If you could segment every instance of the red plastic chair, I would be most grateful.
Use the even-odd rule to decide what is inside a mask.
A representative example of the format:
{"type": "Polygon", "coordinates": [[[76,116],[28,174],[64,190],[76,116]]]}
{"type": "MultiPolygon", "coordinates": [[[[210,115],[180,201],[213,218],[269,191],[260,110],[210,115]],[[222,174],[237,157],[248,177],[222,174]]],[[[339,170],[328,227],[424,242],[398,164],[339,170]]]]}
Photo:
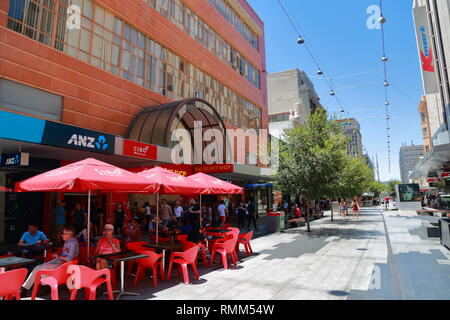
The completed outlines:
{"type": "Polygon", "coordinates": [[[47,254],[45,259],[44,262],[44,263],[49,261],[55,258],[52,257],[54,256],[52,255],[57,254],[58,256],[62,254],[62,247],[58,248],[54,248],[47,250],[47,254]]]}
{"type": "Polygon", "coordinates": [[[164,271],[162,267],[162,254],[158,254],[153,251],[147,250],[138,250],[137,253],[149,256],[146,258],[140,259],[136,261],[138,266],[135,280],[134,285],[138,285],[137,284],[140,278],[145,278],[145,269],[151,269],[153,274],[153,284],[156,289],[157,285],[157,279],[158,269],[159,267],[161,280],[165,279],[164,271]]]}
{"type": "MultiPolygon", "coordinates": [[[[99,270],[97,271],[85,266],[79,265],[73,265],[68,268],[67,272],[70,274],[70,278],[78,277],[79,281],[78,282],[75,278],[72,282],[73,289],[71,293],[70,300],[76,300],[77,293],[79,289],[84,288],[85,290],[85,298],[89,300],[96,300],[96,290],[101,284],[106,283],[109,301],[113,299],[110,270],[108,269],[99,270]]],[[[68,279],[69,282],[72,279],[68,279]]]]}
{"type": "Polygon", "coordinates": [[[199,279],[198,271],[197,270],[196,263],[199,247],[196,245],[191,248],[183,252],[173,252],[170,257],[170,262],[168,272],[167,280],[170,280],[173,262],[179,264],[179,268],[178,270],[180,274],[180,267],[182,270],[184,283],[189,284],[189,277],[187,265],[190,265],[192,268],[196,279],[199,279]]]}
{"type": "Polygon", "coordinates": [[[185,242],[187,241],[188,235],[184,234],[177,234],[176,237],[177,241],[181,242],[185,242]]]}
{"type": "Polygon", "coordinates": [[[21,287],[24,282],[28,272],[29,271],[25,268],[8,271],[0,274],[0,297],[4,297],[8,300],[12,300],[13,296],[17,300],[21,300],[20,291],[21,287]]]}
{"type": "Polygon", "coordinates": [[[39,289],[40,285],[44,284],[45,285],[49,285],[51,289],[52,300],[58,300],[58,286],[66,284],[69,277],[67,270],[70,265],[74,265],[78,264],[78,259],[72,261],[64,263],[56,269],[52,270],[41,270],[36,272],[35,278],[35,282],[32,293],[31,300],[35,300],[37,293],[39,289]],[[50,279],[46,280],[47,277],[51,277],[54,279],[50,279]],[[41,276],[47,276],[43,278],[41,276]]]}
{"type": "Polygon", "coordinates": [[[212,266],[216,253],[218,253],[222,256],[222,260],[224,268],[224,269],[228,269],[228,268],[227,258],[229,254],[235,266],[237,266],[237,257],[236,253],[235,248],[237,241],[237,239],[230,239],[226,241],[222,243],[222,242],[215,242],[212,248],[212,252],[210,262],[210,266],[212,266]]]}
{"type": "Polygon", "coordinates": [[[238,240],[236,245],[237,249],[237,252],[239,252],[239,248],[240,244],[243,244],[246,252],[246,256],[248,256],[253,252],[252,248],[250,244],[250,240],[251,240],[253,235],[253,231],[247,233],[240,235],[239,234],[238,240]]]}
{"type": "MultiPolygon", "coordinates": [[[[79,256],[80,264],[83,265],[88,265],[87,249],[87,245],[84,243],[80,243],[79,248],[79,256]]],[[[89,254],[91,261],[92,261],[95,255],[96,250],[96,246],[90,246],[89,249],[89,254]]]]}
{"type": "Polygon", "coordinates": [[[180,241],[181,244],[183,244],[183,251],[185,251],[195,246],[198,246],[201,254],[204,265],[206,268],[208,265],[208,263],[206,255],[206,245],[200,242],[197,244],[194,243],[190,241],[185,240],[187,241],[180,241]]]}
{"type": "MultiPolygon", "coordinates": [[[[138,252],[136,251],[141,250],[156,251],[152,248],[148,248],[142,247],[147,244],[149,243],[145,241],[139,241],[137,242],[129,242],[125,244],[125,250],[133,251],[134,252],[138,252]]],[[[137,265],[137,261],[136,260],[132,260],[127,262],[128,267],[127,268],[127,276],[129,276],[130,275],[133,268],[133,267],[137,265]]]]}

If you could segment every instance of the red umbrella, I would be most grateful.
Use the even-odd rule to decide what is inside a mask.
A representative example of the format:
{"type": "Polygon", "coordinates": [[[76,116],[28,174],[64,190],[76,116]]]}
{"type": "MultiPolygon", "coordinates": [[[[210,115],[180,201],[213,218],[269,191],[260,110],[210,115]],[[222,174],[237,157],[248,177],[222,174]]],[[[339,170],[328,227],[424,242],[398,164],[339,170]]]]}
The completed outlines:
{"type": "Polygon", "coordinates": [[[159,167],[156,167],[136,174],[139,176],[144,177],[153,188],[157,194],[157,201],[156,238],[158,243],[158,232],[159,210],[159,194],[169,194],[188,195],[199,194],[205,191],[204,186],[183,176],[159,167]]]}
{"type": "Polygon", "coordinates": [[[16,183],[16,192],[29,191],[55,191],[88,192],[89,190],[120,191],[146,190],[152,188],[146,180],[135,174],[125,170],[95,159],[89,158],[38,175],[23,181],[16,183]]]}
{"type": "Polygon", "coordinates": [[[202,198],[201,195],[204,194],[210,195],[227,194],[243,194],[243,188],[230,183],[224,181],[215,177],[202,173],[198,173],[188,177],[187,179],[192,181],[192,182],[201,184],[205,189],[200,195],[200,209],[201,207],[202,198]]]}
{"type": "MultiPolygon", "coordinates": [[[[125,170],[95,159],[89,158],[84,160],[67,165],[38,175],[23,181],[16,183],[16,192],[31,191],[54,191],[88,192],[88,221],[90,221],[90,198],[91,192],[95,190],[118,191],[127,191],[131,192],[135,190],[151,190],[148,182],[140,176],[125,170]]],[[[89,255],[89,242],[90,237],[88,237],[88,257],[89,255]]],[[[89,222],[87,225],[89,235],[89,222]]]]}
{"type": "Polygon", "coordinates": [[[14,190],[4,187],[0,186],[0,192],[11,192],[14,190]]]}
{"type": "Polygon", "coordinates": [[[165,194],[190,195],[197,194],[204,192],[205,188],[202,184],[198,183],[178,174],[159,167],[156,167],[136,174],[141,177],[143,177],[153,188],[154,192],[165,194]]]}
{"type": "Polygon", "coordinates": [[[206,189],[200,194],[243,194],[243,188],[233,184],[227,182],[212,176],[202,173],[198,173],[191,176],[187,177],[188,180],[192,180],[193,182],[201,184],[206,189]]]}

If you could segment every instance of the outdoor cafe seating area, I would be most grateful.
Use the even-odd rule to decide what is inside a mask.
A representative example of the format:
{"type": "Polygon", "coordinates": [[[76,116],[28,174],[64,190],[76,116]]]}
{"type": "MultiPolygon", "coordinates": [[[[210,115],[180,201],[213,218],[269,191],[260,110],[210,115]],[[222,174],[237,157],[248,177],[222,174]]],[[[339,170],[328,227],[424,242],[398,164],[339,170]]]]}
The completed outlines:
{"type": "MultiPolygon", "coordinates": [[[[43,297],[59,300],[68,298],[72,300],[80,299],[93,300],[105,297],[110,300],[140,294],[132,292],[134,286],[140,285],[154,291],[161,282],[170,282],[176,285],[181,282],[188,284],[199,279],[199,269],[206,273],[215,270],[210,267],[229,269],[231,265],[237,266],[241,249],[245,249],[245,257],[253,252],[250,244],[253,232],[241,233],[239,229],[227,224],[222,224],[218,227],[204,226],[199,229],[202,241],[194,242],[188,241],[188,236],[179,232],[174,232],[168,237],[161,237],[157,226],[155,234],[144,235],[142,241],[128,242],[119,252],[96,256],[96,246],[88,240],[79,244],[79,252],[77,257],[50,270],[43,269],[36,272],[34,285],[31,292],[31,300],[43,297]],[[103,259],[108,263],[106,268],[96,270],[95,259],[103,259]]],[[[16,184],[16,192],[31,192],[35,191],[88,193],[88,198],[94,191],[113,192],[146,193],[192,195],[199,196],[209,194],[242,194],[242,188],[203,174],[193,180],[159,168],[152,169],[140,174],[135,174],[94,159],[87,159],[82,161],[44,173],[16,184]]],[[[54,243],[48,241],[39,245],[42,250],[42,256],[22,257],[11,255],[0,256],[0,299],[21,299],[21,288],[30,272],[28,266],[35,264],[37,260],[47,263],[56,254],[61,254],[62,248],[54,243]]],[[[90,212],[88,207],[88,222],[90,212]]]]}

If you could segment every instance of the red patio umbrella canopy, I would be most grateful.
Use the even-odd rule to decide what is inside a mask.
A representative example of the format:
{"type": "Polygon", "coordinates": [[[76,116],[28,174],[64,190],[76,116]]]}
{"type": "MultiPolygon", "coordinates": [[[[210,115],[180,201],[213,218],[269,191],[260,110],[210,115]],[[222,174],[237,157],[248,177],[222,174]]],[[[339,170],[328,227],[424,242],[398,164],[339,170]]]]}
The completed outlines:
{"type": "Polygon", "coordinates": [[[67,165],[60,168],[43,173],[23,181],[16,183],[16,192],[33,191],[59,191],[86,192],[90,190],[119,191],[124,191],[145,190],[149,189],[149,183],[140,176],[133,173],[98,160],[91,158],[67,165]]]}
{"type": "Polygon", "coordinates": [[[198,173],[188,177],[187,179],[200,184],[206,189],[200,194],[243,194],[243,188],[227,182],[212,176],[202,173],[198,173]]]}
{"type": "Polygon", "coordinates": [[[149,189],[155,192],[163,194],[190,195],[203,193],[205,189],[204,186],[183,176],[159,167],[156,167],[139,173],[137,175],[145,179],[150,186],[149,189]]]}
{"type": "Polygon", "coordinates": [[[14,191],[10,189],[2,186],[0,186],[0,192],[11,192],[14,191]]]}

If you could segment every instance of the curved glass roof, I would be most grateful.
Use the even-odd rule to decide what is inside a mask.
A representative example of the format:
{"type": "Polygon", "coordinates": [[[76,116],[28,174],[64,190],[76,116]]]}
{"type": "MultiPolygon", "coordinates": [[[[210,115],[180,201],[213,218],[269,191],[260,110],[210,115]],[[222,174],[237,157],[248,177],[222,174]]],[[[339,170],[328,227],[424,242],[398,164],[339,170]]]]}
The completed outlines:
{"type": "MultiPolygon", "coordinates": [[[[134,119],[129,126],[126,134],[126,138],[140,142],[172,148],[179,143],[176,141],[171,141],[172,132],[178,129],[186,129],[190,134],[193,147],[194,145],[194,121],[200,121],[203,133],[209,129],[219,129],[225,143],[225,126],[222,119],[217,111],[206,101],[202,99],[192,98],[185,100],[179,101],[154,107],[149,107],[142,110],[134,119]]],[[[211,142],[203,142],[204,147],[211,142]]]]}

